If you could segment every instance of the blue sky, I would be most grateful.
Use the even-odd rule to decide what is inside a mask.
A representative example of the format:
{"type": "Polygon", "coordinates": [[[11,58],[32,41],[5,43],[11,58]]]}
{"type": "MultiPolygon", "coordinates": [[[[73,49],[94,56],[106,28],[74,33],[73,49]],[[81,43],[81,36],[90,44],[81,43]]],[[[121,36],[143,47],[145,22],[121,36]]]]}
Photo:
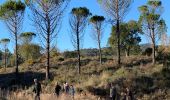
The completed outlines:
{"type": "MultiPolygon", "coordinates": [[[[87,7],[93,15],[102,15],[106,17],[108,17],[107,16],[100,5],[97,2],[97,0],[71,0],[69,7],[65,13],[63,18],[62,25],[60,32],[57,37],[57,41],[56,45],[59,50],[61,51],[70,50],[74,50],[74,46],[73,48],[70,38],[69,31],[69,22],[68,24],[70,12],[73,7],[87,7]]],[[[140,14],[138,10],[138,7],[146,3],[148,1],[146,0],[134,0],[134,1],[131,6],[129,13],[126,16],[124,21],[134,20],[138,20],[140,14]]],[[[83,44],[83,48],[96,48],[97,46],[93,40],[90,36],[91,31],[91,27],[89,25],[86,30],[84,39],[83,44]]],[[[165,19],[167,26],[168,27],[170,26],[170,19],[169,21],[170,15],[169,11],[170,1],[168,0],[161,0],[163,4],[164,10],[162,17],[165,19]]],[[[0,22],[0,39],[5,38],[10,38],[12,39],[10,34],[8,30],[1,20],[0,22]]],[[[31,31],[35,32],[34,29],[34,27],[32,27],[32,23],[27,16],[28,14],[27,12],[25,15],[25,19],[23,28],[23,32],[31,31]]],[[[102,47],[105,47],[107,44],[108,37],[110,36],[110,32],[111,30],[110,25],[107,25],[105,28],[103,37],[102,42],[102,47]]],[[[9,44],[10,51],[13,51],[14,45],[14,41],[10,41],[12,42],[9,44]]],[[[144,37],[146,36],[142,36],[142,43],[146,43],[149,41],[144,37]]],[[[33,40],[37,43],[39,43],[38,38],[37,38],[33,40]]],[[[0,0],[0,4],[1,4],[7,0],[0,0]]],[[[170,32],[169,27],[167,31],[168,34],[170,32]]]]}

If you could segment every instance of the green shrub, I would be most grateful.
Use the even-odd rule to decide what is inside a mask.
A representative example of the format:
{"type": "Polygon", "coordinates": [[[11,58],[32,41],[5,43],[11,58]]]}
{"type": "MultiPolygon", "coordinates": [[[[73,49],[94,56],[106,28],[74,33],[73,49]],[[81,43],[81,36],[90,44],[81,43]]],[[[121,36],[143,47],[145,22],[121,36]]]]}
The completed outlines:
{"type": "Polygon", "coordinates": [[[64,58],[76,58],[77,56],[77,52],[73,51],[65,51],[63,54],[64,58]]]}
{"type": "Polygon", "coordinates": [[[76,87],[76,92],[78,93],[82,93],[83,91],[84,90],[80,87],[76,87]]]}
{"type": "Polygon", "coordinates": [[[60,56],[55,59],[58,61],[64,61],[64,58],[61,56],[60,56]]]}
{"type": "Polygon", "coordinates": [[[144,52],[141,54],[145,55],[150,56],[152,55],[152,48],[146,48],[144,52]]]}
{"type": "Polygon", "coordinates": [[[140,90],[144,93],[148,93],[152,91],[150,89],[153,87],[154,83],[153,78],[145,76],[141,76],[139,77],[138,77],[135,79],[133,84],[136,89],[138,89],[138,92],[140,90]]]}

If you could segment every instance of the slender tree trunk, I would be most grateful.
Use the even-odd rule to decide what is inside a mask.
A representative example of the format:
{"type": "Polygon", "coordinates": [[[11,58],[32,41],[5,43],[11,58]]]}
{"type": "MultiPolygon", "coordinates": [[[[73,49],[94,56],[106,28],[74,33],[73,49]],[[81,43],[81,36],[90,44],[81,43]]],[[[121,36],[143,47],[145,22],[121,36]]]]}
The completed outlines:
{"type": "Polygon", "coordinates": [[[128,54],[128,50],[125,50],[125,54],[127,58],[129,55],[128,54]]]}
{"type": "Polygon", "coordinates": [[[117,60],[119,67],[121,63],[120,50],[120,37],[119,24],[120,23],[119,20],[119,7],[118,3],[119,5],[119,0],[116,0],[116,19],[117,17],[116,22],[116,27],[117,41],[117,60]]]}
{"type": "Polygon", "coordinates": [[[79,41],[80,43],[79,38],[79,33],[77,31],[77,48],[78,60],[78,72],[80,75],[81,71],[81,65],[80,60],[81,62],[80,55],[80,47],[79,43],[80,45],[79,41]]]}
{"type": "Polygon", "coordinates": [[[51,31],[50,26],[50,20],[48,16],[48,14],[46,14],[47,21],[48,25],[47,28],[48,26],[47,31],[47,45],[46,52],[47,50],[46,54],[47,53],[46,57],[47,55],[46,59],[47,57],[46,68],[46,80],[49,80],[50,78],[49,70],[50,68],[50,29],[51,31]]]}
{"type": "Polygon", "coordinates": [[[99,39],[98,43],[99,49],[99,54],[100,66],[102,63],[102,57],[101,44],[99,39]]]}
{"type": "Polygon", "coordinates": [[[130,48],[129,47],[125,50],[126,56],[127,57],[129,57],[130,53],[130,48]]]}
{"type": "Polygon", "coordinates": [[[50,60],[50,44],[49,37],[48,35],[47,42],[47,49],[45,50],[47,50],[46,54],[47,52],[46,57],[47,55],[46,59],[47,57],[46,68],[46,80],[49,80],[50,78],[49,74],[50,60]]]}
{"type": "Polygon", "coordinates": [[[16,81],[18,81],[18,72],[19,74],[18,67],[18,58],[19,60],[18,55],[18,33],[17,35],[18,31],[17,27],[18,25],[17,20],[17,16],[15,14],[14,23],[14,29],[15,43],[15,71],[16,77],[16,81]]]}
{"type": "Polygon", "coordinates": [[[118,59],[117,57],[118,61],[118,65],[122,64],[121,63],[121,59],[120,55],[121,57],[120,52],[120,38],[119,25],[119,20],[117,20],[116,28],[117,38],[117,55],[118,59]]]}
{"type": "Polygon", "coordinates": [[[15,33],[15,51],[16,49],[15,54],[15,66],[16,66],[15,70],[16,76],[16,80],[18,77],[18,44],[17,33],[15,33]]]}
{"type": "Polygon", "coordinates": [[[154,29],[152,29],[152,36],[153,34],[152,38],[153,36],[152,43],[152,64],[154,65],[156,62],[156,45],[155,40],[154,29]]]}
{"type": "Polygon", "coordinates": [[[5,52],[4,56],[5,64],[5,70],[6,72],[7,64],[7,58],[6,55],[7,57],[6,53],[7,51],[6,50],[6,45],[5,47],[5,52]]]}
{"type": "Polygon", "coordinates": [[[97,39],[99,51],[99,55],[100,67],[102,63],[102,58],[101,45],[101,38],[100,40],[101,35],[100,28],[99,29],[96,25],[97,32],[98,36],[97,34],[97,39]]]}
{"type": "Polygon", "coordinates": [[[80,45],[79,32],[79,22],[78,20],[77,27],[76,33],[77,31],[76,36],[77,34],[77,48],[78,62],[78,72],[80,75],[81,71],[81,64],[80,60],[81,62],[80,55],[80,45]]]}
{"type": "Polygon", "coordinates": [[[152,63],[155,64],[156,62],[156,51],[155,53],[156,50],[155,43],[153,43],[152,48],[153,52],[152,53],[152,63]]]}

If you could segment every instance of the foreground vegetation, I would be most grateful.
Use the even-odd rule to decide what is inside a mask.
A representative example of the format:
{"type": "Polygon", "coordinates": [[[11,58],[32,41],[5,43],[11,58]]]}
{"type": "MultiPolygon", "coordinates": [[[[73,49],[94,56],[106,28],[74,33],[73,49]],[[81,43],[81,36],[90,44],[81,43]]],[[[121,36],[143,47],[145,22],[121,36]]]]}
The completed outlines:
{"type": "MultiPolygon", "coordinates": [[[[50,95],[49,97],[53,98],[54,88],[56,82],[59,82],[61,86],[64,82],[68,82],[69,84],[73,84],[76,88],[76,98],[82,98],[86,97],[89,100],[94,100],[94,98],[101,98],[106,99],[109,95],[109,84],[114,83],[118,90],[118,94],[119,94],[121,98],[121,91],[122,93],[127,86],[133,91],[134,97],[143,100],[152,100],[159,99],[164,100],[170,98],[170,88],[169,90],[170,84],[170,68],[166,67],[161,63],[157,63],[156,65],[152,65],[152,58],[145,56],[133,56],[126,58],[122,58],[123,62],[121,68],[116,64],[114,60],[105,57],[105,61],[100,67],[100,63],[97,57],[85,57],[81,58],[82,60],[82,74],[77,76],[77,71],[75,70],[76,64],[76,58],[64,58],[62,55],[58,56],[51,57],[52,63],[51,71],[51,75],[52,79],[49,81],[45,81],[45,69],[44,65],[45,61],[43,58],[37,60],[33,62],[29,60],[25,63],[24,63],[19,67],[20,72],[20,83],[14,82],[15,77],[14,74],[8,73],[6,72],[12,72],[12,68],[7,68],[5,73],[3,68],[0,69],[1,73],[0,77],[3,77],[3,81],[0,85],[2,89],[11,90],[15,91],[14,93],[18,95],[13,95],[13,92],[9,92],[7,97],[14,96],[17,98],[24,97],[24,98],[28,96],[28,100],[30,100],[31,95],[33,95],[32,90],[33,78],[37,78],[42,82],[43,92],[42,96],[47,98],[43,100],[51,100],[45,95],[50,95]]],[[[2,97],[6,97],[3,94],[2,97]]],[[[17,100],[22,100],[21,98],[17,100]]],[[[79,100],[81,99],[76,99],[79,100]]]]}

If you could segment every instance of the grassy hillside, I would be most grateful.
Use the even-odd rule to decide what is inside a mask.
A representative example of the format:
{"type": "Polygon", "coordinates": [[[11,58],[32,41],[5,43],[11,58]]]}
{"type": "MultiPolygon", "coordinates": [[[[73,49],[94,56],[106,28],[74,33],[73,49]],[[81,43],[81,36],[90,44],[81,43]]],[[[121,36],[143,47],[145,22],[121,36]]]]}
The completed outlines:
{"type": "MultiPolygon", "coordinates": [[[[128,87],[132,90],[134,97],[143,100],[163,100],[170,99],[170,69],[164,67],[162,63],[157,63],[154,67],[151,63],[151,58],[144,56],[133,56],[126,58],[127,57],[122,58],[122,63],[121,67],[116,65],[116,60],[113,60],[109,57],[104,59],[103,65],[102,63],[101,67],[97,58],[98,57],[83,57],[81,61],[82,65],[81,69],[82,71],[81,75],[78,75],[76,69],[76,58],[64,58],[62,55],[58,56],[51,57],[51,66],[50,70],[52,79],[48,82],[44,81],[45,77],[45,58],[38,59],[35,61],[30,60],[19,66],[20,74],[19,82],[15,82],[14,77],[16,76],[12,73],[14,68],[7,68],[6,71],[2,68],[0,70],[1,74],[0,75],[0,88],[4,89],[16,91],[20,94],[20,97],[24,97],[22,95],[28,94],[28,96],[32,95],[32,87],[34,78],[38,78],[42,84],[43,90],[43,96],[49,95],[53,95],[55,83],[58,82],[61,86],[65,82],[75,85],[76,89],[76,95],[77,100],[81,100],[83,98],[89,98],[85,100],[94,100],[94,98],[102,98],[105,100],[109,95],[109,84],[112,83],[117,87],[118,93],[120,97],[125,88],[128,87]]],[[[47,96],[47,100],[51,100],[50,97],[53,98],[53,96],[47,96]]],[[[15,96],[9,93],[8,95],[15,96]]],[[[5,94],[0,96],[5,97],[5,94]]]]}

